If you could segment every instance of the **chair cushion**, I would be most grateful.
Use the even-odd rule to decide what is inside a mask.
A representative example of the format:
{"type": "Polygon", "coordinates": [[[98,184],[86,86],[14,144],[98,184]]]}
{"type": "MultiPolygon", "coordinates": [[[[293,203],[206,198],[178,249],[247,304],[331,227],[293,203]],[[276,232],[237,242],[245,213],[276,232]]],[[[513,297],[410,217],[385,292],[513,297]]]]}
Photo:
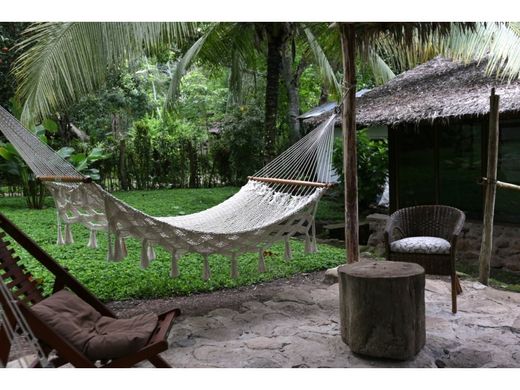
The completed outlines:
{"type": "Polygon", "coordinates": [[[438,237],[420,236],[415,237],[409,237],[394,241],[390,245],[391,252],[404,253],[439,254],[449,254],[451,247],[450,243],[446,240],[438,237]]]}
{"type": "Polygon", "coordinates": [[[92,360],[105,360],[118,358],[133,353],[145,346],[157,324],[158,320],[157,315],[150,313],[142,314],[129,319],[117,319],[103,316],[87,303],[68,290],[62,290],[32,306],[32,309],[49,327],[92,360]]]}

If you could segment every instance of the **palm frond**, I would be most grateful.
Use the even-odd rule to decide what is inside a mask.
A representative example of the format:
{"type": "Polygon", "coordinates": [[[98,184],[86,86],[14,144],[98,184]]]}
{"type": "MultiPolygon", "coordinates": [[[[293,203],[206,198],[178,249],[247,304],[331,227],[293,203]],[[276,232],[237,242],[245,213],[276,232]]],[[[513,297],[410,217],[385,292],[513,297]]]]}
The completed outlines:
{"type": "Polygon", "coordinates": [[[440,54],[451,59],[466,62],[487,60],[486,74],[494,74],[499,77],[513,79],[520,77],[520,23],[475,23],[471,29],[463,24],[453,23],[448,34],[444,32],[434,31],[426,38],[415,32],[411,40],[404,41],[396,40],[394,36],[387,34],[374,41],[375,51],[389,64],[391,68],[400,73],[427,61],[440,54]]]}
{"type": "Polygon", "coordinates": [[[240,98],[243,74],[244,69],[255,71],[257,60],[257,50],[254,37],[255,31],[252,23],[217,23],[210,26],[206,33],[195,42],[184,54],[176,64],[166,101],[165,108],[173,106],[179,94],[182,78],[196,59],[201,63],[213,67],[217,66],[230,67],[230,73],[229,86],[231,94],[230,98],[232,102],[238,102],[240,98]]]}
{"type": "Polygon", "coordinates": [[[115,65],[124,60],[129,60],[155,46],[166,42],[171,43],[182,42],[193,33],[196,25],[192,23],[149,23],[145,22],[131,23],[101,23],[70,22],[64,23],[53,22],[32,24],[24,33],[25,37],[17,47],[21,54],[14,66],[13,72],[18,82],[17,96],[23,103],[22,121],[29,124],[33,119],[40,118],[76,100],[81,96],[99,87],[105,79],[109,65],[115,65]]]}
{"type": "Polygon", "coordinates": [[[320,71],[322,77],[325,83],[331,88],[333,88],[338,97],[342,95],[342,94],[340,85],[325,53],[313,34],[309,28],[305,26],[304,31],[307,38],[309,46],[314,56],[316,62],[320,71]]]}
{"type": "Polygon", "coordinates": [[[175,65],[167,95],[165,102],[165,110],[173,105],[179,94],[180,87],[182,78],[186,73],[189,68],[208,38],[211,34],[212,30],[210,30],[200,37],[184,54],[175,65]]]}
{"type": "Polygon", "coordinates": [[[381,85],[387,82],[396,76],[387,63],[381,58],[373,48],[369,48],[368,51],[367,61],[374,77],[376,84],[381,85]]]}

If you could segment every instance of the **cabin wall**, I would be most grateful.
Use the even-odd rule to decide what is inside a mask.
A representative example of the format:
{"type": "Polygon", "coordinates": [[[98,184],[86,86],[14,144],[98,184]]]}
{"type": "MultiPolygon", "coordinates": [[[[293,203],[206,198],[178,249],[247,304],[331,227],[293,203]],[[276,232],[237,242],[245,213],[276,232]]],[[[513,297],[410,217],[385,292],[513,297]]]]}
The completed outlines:
{"type": "MultiPolygon", "coordinates": [[[[440,122],[422,125],[402,125],[389,130],[389,170],[391,211],[406,207],[423,204],[443,204],[459,208],[465,212],[468,219],[482,220],[484,196],[484,187],[479,184],[481,177],[485,176],[487,157],[487,119],[474,119],[464,121],[440,122]]],[[[520,118],[501,121],[499,151],[498,180],[520,184],[520,118]]],[[[495,212],[495,222],[520,224],[520,194],[514,191],[498,190],[495,212]]]]}
{"type": "MultiPolygon", "coordinates": [[[[391,212],[404,207],[425,204],[443,204],[459,208],[466,213],[467,221],[458,242],[459,259],[470,261],[478,261],[482,232],[482,219],[484,196],[484,187],[478,184],[480,178],[485,176],[487,157],[487,118],[461,121],[441,122],[417,126],[413,125],[403,125],[389,129],[389,175],[391,212]]],[[[492,266],[520,272],[520,192],[498,189],[495,210],[494,244],[492,266]]],[[[500,121],[500,132],[498,180],[520,184],[520,117],[500,121]]],[[[376,250],[380,255],[384,255],[383,234],[388,216],[377,214],[368,217],[371,233],[368,244],[376,250]]]]}

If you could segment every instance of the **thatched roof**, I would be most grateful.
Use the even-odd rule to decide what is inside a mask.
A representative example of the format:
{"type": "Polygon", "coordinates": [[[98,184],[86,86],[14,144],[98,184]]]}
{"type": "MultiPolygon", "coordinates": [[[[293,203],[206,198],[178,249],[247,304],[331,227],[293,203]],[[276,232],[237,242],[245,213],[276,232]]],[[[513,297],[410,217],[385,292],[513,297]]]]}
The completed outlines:
{"type": "MultiPolygon", "coordinates": [[[[374,89],[357,99],[357,124],[361,126],[384,125],[395,125],[401,123],[417,123],[423,121],[432,121],[436,119],[451,119],[472,116],[483,116],[489,112],[489,97],[492,86],[496,88],[496,94],[500,95],[500,114],[520,113],[520,80],[516,80],[511,83],[485,75],[485,63],[478,63],[463,64],[451,61],[441,57],[436,58],[396,77],[383,86],[374,89]]],[[[314,122],[321,121],[323,117],[314,119],[314,122]]]]}

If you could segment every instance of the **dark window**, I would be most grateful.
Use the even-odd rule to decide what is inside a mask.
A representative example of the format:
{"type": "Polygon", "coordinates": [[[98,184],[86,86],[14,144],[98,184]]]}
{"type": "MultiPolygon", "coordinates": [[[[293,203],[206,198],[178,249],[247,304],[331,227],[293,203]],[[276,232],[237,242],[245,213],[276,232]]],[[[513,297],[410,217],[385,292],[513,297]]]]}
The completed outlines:
{"type": "MultiPolygon", "coordinates": [[[[478,184],[479,178],[486,175],[487,121],[468,123],[453,121],[447,124],[438,124],[434,127],[421,125],[419,128],[403,126],[392,129],[391,138],[393,166],[390,181],[396,187],[391,190],[393,207],[400,208],[422,204],[444,204],[459,208],[465,212],[468,218],[481,219],[483,210],[483,187],[478,184]]],[[[498,180],[520,185],[520,121],[501,121],[498,169],[498,180]]],[[[498,188],[495,207],[495,222],[520,223],[520,192],[498,188]]]]}
{"type": "Polygon", "coordinates": [[[439,203],[456,207],[464,211],[469,218],[480,218],[482,209],[482,189],[478,182],[482,175],[481,155],[482,149],[482,127],[480,123],[464,123],[450,125],[440,128],[439,153],[439,203]]]}
{"type": "Polygon", "coordinates": [[[424,204],[435,204],[434,155],[434,132],[432,127],[423,127],[417,128],[413,126],[408,127],[401,127],[394,129],[397,142],[398,150],[396,154],[397,164],[398,188],[397,195],[399,208],[424,204]]]}

